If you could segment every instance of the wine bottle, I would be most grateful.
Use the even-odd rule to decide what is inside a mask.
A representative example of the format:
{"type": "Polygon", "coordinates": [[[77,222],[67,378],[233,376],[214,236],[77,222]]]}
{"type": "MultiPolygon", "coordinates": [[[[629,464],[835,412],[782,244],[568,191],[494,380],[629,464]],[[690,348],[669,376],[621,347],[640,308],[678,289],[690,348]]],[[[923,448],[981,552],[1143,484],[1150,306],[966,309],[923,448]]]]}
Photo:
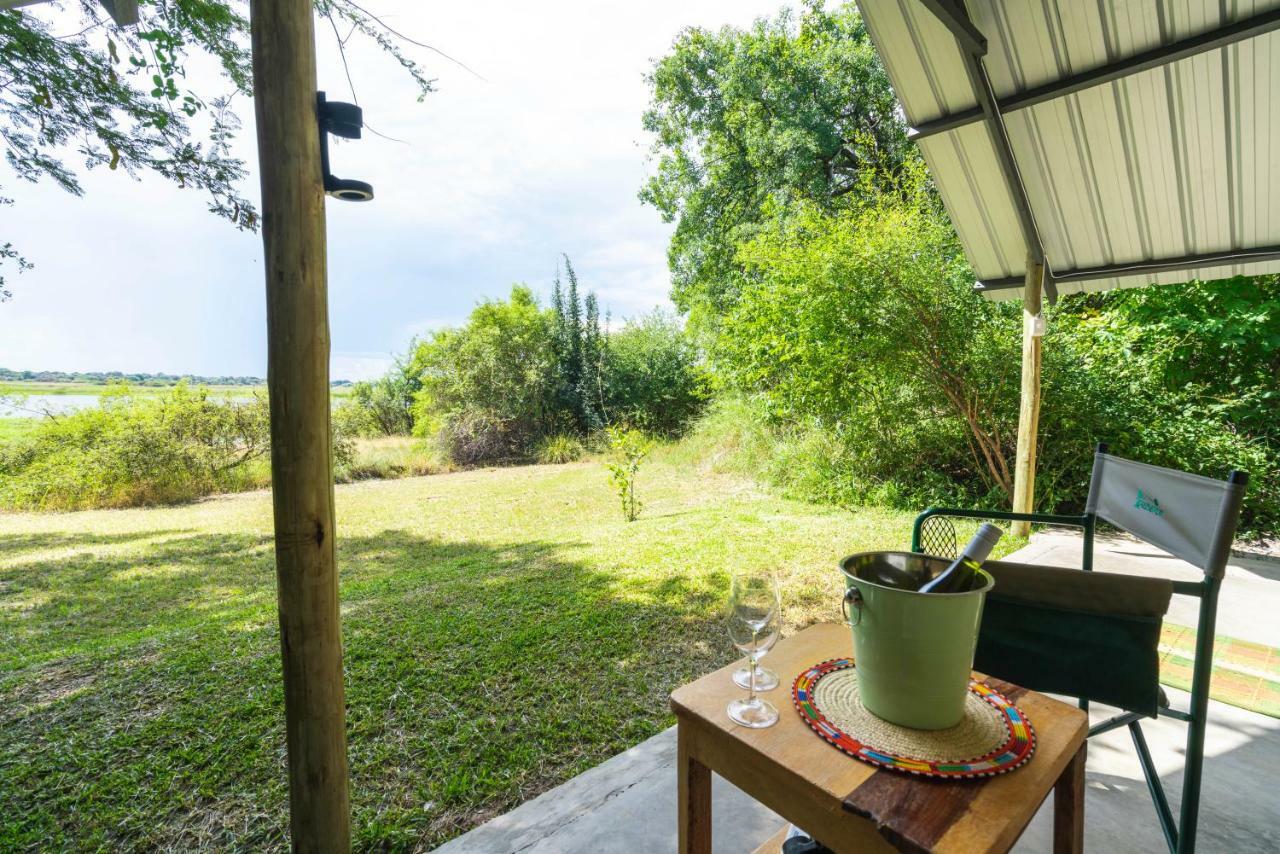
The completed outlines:
{"type": "Polygon", "coordinates": [[[1002,530],[991,524],[984,522],[953,563],[941,573],[919,588],[920,593],[956,593],[968,591],[971,587],[977,572],[1003,534],[1002,530]]]}

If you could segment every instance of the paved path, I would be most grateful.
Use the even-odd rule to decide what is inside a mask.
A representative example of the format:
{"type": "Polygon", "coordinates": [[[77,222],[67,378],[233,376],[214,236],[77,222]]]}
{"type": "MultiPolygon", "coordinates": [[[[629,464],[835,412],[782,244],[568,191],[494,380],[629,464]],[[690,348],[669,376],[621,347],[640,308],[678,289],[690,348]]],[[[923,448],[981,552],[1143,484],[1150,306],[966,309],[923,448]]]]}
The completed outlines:
{"type": "MultiPolygon", "coordinates": [[[[437,849],[444,854],[663,854],[676,850],[675,731],[671,729],[437,849]]],[[[1280,814],[1280,720],[1215,702],[1211,703],[1199,842],[1200,850],[1251,854],[1275,851],[1280,814]]],[[[1087,773],[1085,850],[1124,854],[1166,850],[1127,730],[1121,729],[1091,740],[1087,773]]],[[[1220,602],[1219,634],[1280,647],[1280,562],[1239,559],[1229,566],[1220,602]]],[[[781,819],[717,777],[712,799],[716,852],[749,852],[783,825],[781,819]]],[[[1197,569],[1128,538],[1105,538],[1096,544],[1095,569],[1196,579],[1197,569]]],[[[1144,722],[1144,731],[1176,812],[1179,799],[1185,726],[1167,719],[1144,722]]],[[[1079,537],[1049,532],[1037,535],[1014,559],[1053,565],[1079,566],[1079,537]]],[[[1051,806],[1044,806],[1016,848],[1019,853],[1051,851],[1051,806]]],[[[1196,600],[1175,596],[1168,621],[1194,627],[1196,600]]],[[[1186,709],[1187,694],[1169,689],[1173,706],[1186,709]]],[[[775,702],[788,714],[784,687],[777,690],[775,702]]],[[[1094,708],[1095,721],[1108,717],[1111,710],[1094,708]]],[[[831,762],[853,761],[832,750],[831,762]]]]}

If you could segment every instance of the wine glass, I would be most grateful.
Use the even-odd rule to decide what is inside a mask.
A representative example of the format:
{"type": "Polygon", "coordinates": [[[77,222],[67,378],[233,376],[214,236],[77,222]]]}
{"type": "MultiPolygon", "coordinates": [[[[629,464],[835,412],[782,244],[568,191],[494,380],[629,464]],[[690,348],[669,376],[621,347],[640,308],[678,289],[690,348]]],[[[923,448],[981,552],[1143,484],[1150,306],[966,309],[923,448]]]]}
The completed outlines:
{"type": "Polygon", "coordinates": [[[749,656],[743,666],[734,671],[731,678],[735,684],[744,689],[752,690],[752,679],[754,675],[754,690],[758,692],[764,692],[776,689],[780,683],[777,673],[760,665],[759,661],[773,644],[771,640],[768,645],[760,648],[753,664],[749,656]]]}
{"type": "Polygon", "coordinates": [[[761,570],[741,570],[732,577],[729,601],[729,634],[734,645],[748,656],[748,698],[734,700],[727,705],[728,716],[737,723],[752,728],[765,728],[777,722],[779,715],[774,705],[756,696],[755,676],[759,658],[776,643],[780,630],[780,598],[777,582],[772,572],[761,570]]]}
{"type": "Polygon", "coordinates": [[[766,692],[776,689],[780,683],[778,674],[772,670],[759,665],[758,660],[768,650],[763,650],[757,658],[757,663],[753,670],[749,662],[734,671],[731,678],[735,684],[744,689],[750,689],[753,675],[755,680],[755,691],[766,692]]]}

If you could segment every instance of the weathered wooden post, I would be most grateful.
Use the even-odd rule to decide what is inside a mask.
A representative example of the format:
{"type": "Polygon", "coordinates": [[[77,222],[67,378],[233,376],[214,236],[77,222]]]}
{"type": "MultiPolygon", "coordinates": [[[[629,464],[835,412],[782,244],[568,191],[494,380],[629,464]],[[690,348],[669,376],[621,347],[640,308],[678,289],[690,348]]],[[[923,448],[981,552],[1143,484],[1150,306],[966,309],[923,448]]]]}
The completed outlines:
{"type": "Polygon", "coordinates": [[[350,848],[349,807],[342,656],[335,549],[331,448],[325,211],[316,109],[316,75],[312,0],[251,0],[250,6],[268,322],[268,376],[271,422],[274,525],[287,733],[292,845],[299,852],[338,852],[350,848]]]}
{"type": "MultiPolygon", "coordinates": [[[[1014,512],[1029,513],[1034,511],[1034,494],[1038,429],[1041,395],[1041,376],[1042,336],[1037,328],[1037,321],[1042,309],[1042,291],[1044,276],[1044,263],[1033,254],[1029,254],[1024,288],[1023,337],[1020,405],[1015,464],[1014,491],[1012,508],[1014,512]]],[[[1013,522],[1012,532],[1015,536],[1026,537],[1030,532],[1030,524],[1026,522],[1013,522]]]]}

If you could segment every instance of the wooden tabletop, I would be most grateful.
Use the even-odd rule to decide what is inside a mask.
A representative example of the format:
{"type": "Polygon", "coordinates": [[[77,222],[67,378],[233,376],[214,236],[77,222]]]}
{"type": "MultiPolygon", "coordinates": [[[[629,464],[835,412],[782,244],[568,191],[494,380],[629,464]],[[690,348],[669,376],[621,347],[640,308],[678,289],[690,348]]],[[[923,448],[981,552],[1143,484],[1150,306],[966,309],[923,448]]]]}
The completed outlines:
{"type": "Polygon", "coordinates": [[[1079,850],[1079,824],[1082,816],[1083,758],[1088,719],[1079,708],[999,680],[978,676],[1018,704],[1036,730],[1036,751],[1029,763],[1012,772],[987,779],[948,781],[922,778],[877,768],[845,755],[816,735],[803,721],[790,701],[793,677],[815,663],[852,653],[852,635],[847,625],[816,625],[778,643],[762,662],[779,674],[782,685],[761,695],[780,709],[779,723],[762,731],[741,727],[726,717],[725,704],[744,693],[730,679],[741,660],[674,691],[670,703],[678,718],[681,765],[681,850],[695,852],[709,849],[709,768],[838,851],[1006,851],[1013,845],[1051,790],[1060,782],[1055,837],[1055,850],[1079,850]]]}

